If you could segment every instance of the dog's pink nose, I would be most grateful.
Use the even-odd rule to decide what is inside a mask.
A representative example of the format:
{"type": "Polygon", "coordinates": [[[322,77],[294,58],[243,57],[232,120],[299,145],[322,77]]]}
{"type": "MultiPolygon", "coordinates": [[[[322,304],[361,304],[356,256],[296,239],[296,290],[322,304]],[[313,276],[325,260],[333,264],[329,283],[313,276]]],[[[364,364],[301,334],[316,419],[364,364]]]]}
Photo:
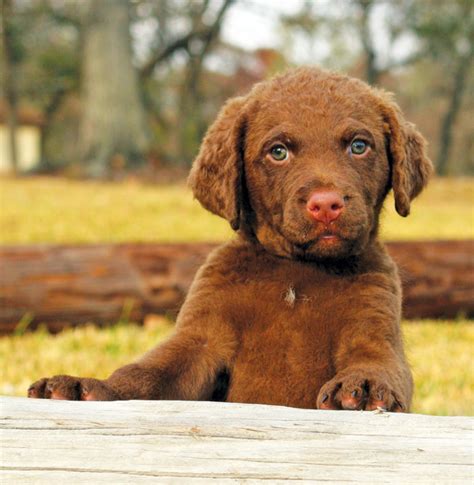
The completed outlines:
{"type": "Polygon", "coordinates": [[[331,191],[317,191],[312,194],[307,202],[306,206],[307,210],[311,216],[313,218],[317,221],[325,223],[327,225],[338,218],[344,208],[344,200],[337,192],[331,191]]]}

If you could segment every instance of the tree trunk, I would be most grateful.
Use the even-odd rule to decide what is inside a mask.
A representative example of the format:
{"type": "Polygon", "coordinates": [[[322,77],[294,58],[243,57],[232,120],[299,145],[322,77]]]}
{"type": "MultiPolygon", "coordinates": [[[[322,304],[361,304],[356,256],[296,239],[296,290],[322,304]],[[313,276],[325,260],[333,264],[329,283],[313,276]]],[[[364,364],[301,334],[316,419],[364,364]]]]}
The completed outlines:
{"type": "Polygon", "coordinates": [[[196,153],[205,131],[200,106],[202,102],[200,85],[204,61],[212,47],[213,43],[219,35],[224,17],[229,7],[233,4],[235,0],[224,0],[213,22],[207,29],[203,28],[203,18],[208,6],[208,2],[202,3],[201,8],[197,5],[191,16],[193,24],[193,31],[202,31],[199,48],[194,50],[192,44],[188,45],[187,52],[189,57],[185,72],[185,77],[181,91],[180,110],[181,123],[179,128],[179,151],[180,161],[189,166],[196,153]]]}
{"type": "Polygon", "coordinates": [[[46,147],[54,116],[68,91],[65,87],[61,87],[54,91],[48,103],[44,109],[44,113],[43,114],[44,118],[40,133],[40,167],[47,168],[49,164],[48,157],[46,151],[46,147]]]}
{"type": "Polygon", "coordinates": [[[132,166],[144,161],[149,145],[148,128],[145,121],[145,112],[139,90],[138,75],[132,61],[132,54],[130,32],[129,4],[127,0],[91,0],[88,5],[84,28],[82,87],[82,106],[83,110],[80,129],[81,150],[81,158],[88,166],[88,172],[92,175],[104,175],[115,165],[132,166]]]}
{"type": "Polygon", "coordinates": [[[372,0],[358,0],[358,4],[360,11],[359,29],[360,37],[365,57],[365,77],[368,84],[375,85],[378,81],[380,76],[380,72],[376,65],[376,55],[372,35],[370,31],[370,17],[374,4],[372,0]]]}
{"type": "Polygon", "coordinates": [[[15,82],[15,70],[14,33],[12,24],[13,16],[13,8],[11,0],[2,0],[1,7],[1,24],[2,30],[3,58],[3,84],[7,106],[7,120],[9,143],[10,162],[13,173],[17,173],[18,169],[17,130],[18,121],[17,120],[17,94],[15,82]]]}
{"type": "Polygon", "coordinates": [[[474,47],[471,46],[470,51],[467,55],[459,58],[457,67],[454,78],[447,110],[442,119],[440,131],[440,145],[437,158],[436,165],[437,170],[440,175],[445,175],[448,173],[450,150],[451,150],[453,133],[455,122],[461,106],[462,97],[466,86],[466,82],[474,55],[474,47]]]}
{"type": "MultiPolygon", "coordinates": [[[[90,322],[109,324],[125,319],[140,322],[149,314],[177,313],[198,268],[216,244],[132,244],[76,246],[25,246],[0,248],[0,334],[9,333],[27,326],[34,328],[40,323],[45,323],[51,331],[58,331],[65,327],[90,322]]],[[[459,313],[474,317],[474,284],[473,277],[474,245],[472,241],[424,242],[387,243],[388,250],[399,266],[404,292],[403,315],[408,318],[456,317],[459,313]]]]}

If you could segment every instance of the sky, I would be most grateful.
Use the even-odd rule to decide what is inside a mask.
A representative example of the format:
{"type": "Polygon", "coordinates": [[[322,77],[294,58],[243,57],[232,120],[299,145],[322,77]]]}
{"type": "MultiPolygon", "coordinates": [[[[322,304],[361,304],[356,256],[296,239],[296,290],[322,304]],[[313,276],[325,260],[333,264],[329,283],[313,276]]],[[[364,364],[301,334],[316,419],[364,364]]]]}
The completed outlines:
{"type": "MultiPolygon", "coordinates": [[[[224,40],[230,43],[246,49],[251,50],[262,47],[273,47],[279,43],[278,33],[276,27],[276,21],[280,13],[294,13],[298,11],[304,2],[303,0],[242,0],[231,7],[225,20],[222,29],[222,36],[224,40]]],[[[326,4],[327,0],[315,0],[322,5],[326,4]]]]}

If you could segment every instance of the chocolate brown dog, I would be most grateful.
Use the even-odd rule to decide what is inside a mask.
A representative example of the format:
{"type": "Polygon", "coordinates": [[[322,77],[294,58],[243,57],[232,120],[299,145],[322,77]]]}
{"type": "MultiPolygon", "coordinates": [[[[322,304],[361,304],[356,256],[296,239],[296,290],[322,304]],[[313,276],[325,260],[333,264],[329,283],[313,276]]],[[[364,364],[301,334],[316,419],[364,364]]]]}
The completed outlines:
{"type": "Polygon", "coordinates": [[[173,336],[133,364],[122,367],[105,380],[64,376],[40,379],[29,388],[29,397],[82,400],[148,399],[220,400],[330,409],[374,409],[379,406],[392,411],[409,411],[412,393],[412,378],[404,356],[400,329],[401,293],[397,269],[377,237],[379,216],[386,194],[393,188],[397,213],[408,216],[411,200],[424,188],[432,169],[422,136],[406,121],[390,96],[357,80],[316,69],[302,68],[255,86],[247,96],[229,100],[209,130],[188,179],[197,199],[210,211],[227,219],[239,237],[214,251],[200,269],[180,313],[173,336]]]}

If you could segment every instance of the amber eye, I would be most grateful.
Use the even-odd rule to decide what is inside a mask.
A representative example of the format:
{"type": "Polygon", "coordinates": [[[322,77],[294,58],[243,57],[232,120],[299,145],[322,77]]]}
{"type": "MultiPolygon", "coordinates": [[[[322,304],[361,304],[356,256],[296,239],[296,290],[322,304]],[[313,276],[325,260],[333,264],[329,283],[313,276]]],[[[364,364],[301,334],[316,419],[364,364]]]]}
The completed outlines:
{"type": "Polygon", "coordinates": [[[289,152],[287,148],[282,144],[278,144],[273,146],[270,150],[270,154],[272,158],[276,161],[280,162],[284,161],[288,158],[289,154],[289,152]]]}
{"type": "Polygon", "coordinates": [[[361,139],[357,139],[353,140],[350,146],[350,150],[352,154],[358,155],[362,155],[363,154],[367,151],[368,147],[368,143],[361,139]]]}

